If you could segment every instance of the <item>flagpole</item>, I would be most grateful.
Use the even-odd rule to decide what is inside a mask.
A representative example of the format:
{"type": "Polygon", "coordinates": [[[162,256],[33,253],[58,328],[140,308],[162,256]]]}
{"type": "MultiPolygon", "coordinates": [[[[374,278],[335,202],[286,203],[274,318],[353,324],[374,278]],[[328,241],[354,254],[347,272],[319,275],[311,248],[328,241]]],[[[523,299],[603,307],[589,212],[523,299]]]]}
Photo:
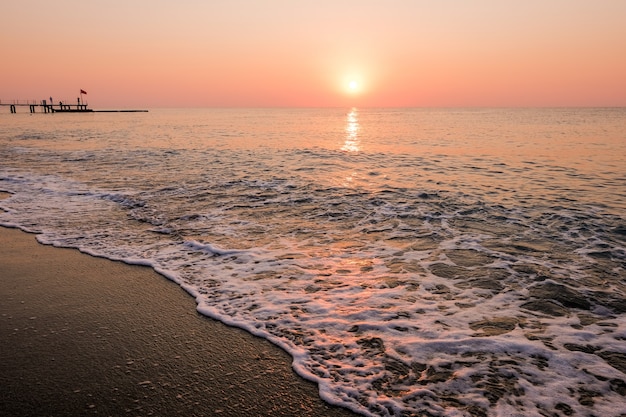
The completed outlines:
{"type": "MultiPolygon", "coordinates": [[[[84,108],[86,111],[86,104],[84,103],[83,94],[87,95],[87,92],[82,89],[80,89],[79,92],[80,92],[80,96],[79,101],[80,99],[79,108],[81,103],[84,106],[85,106],[84,108]]],[[[79,109],[80,111],[80,108],[79,109]]]]}

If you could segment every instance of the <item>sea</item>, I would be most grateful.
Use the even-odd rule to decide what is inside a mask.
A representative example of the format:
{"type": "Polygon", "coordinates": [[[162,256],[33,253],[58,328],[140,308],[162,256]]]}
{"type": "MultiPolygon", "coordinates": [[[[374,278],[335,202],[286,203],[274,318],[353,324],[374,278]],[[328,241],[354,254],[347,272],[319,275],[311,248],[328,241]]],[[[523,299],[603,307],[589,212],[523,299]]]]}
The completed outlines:
{"type": "Polygon", "coordinates": [[[0,112],[0,189],[10,196],[0,201],[0,225],[36,233],[39,242],[151,268],[183,287],[196,300],[198,312],[272,341],[293,356],[293,368],[301,376],[318,384],[321,398],[367,416],[617,416],[626,414],[626,108],[263,108],[202,108],[194,109],[153,109],[145,113],[37,114],[0,112]]]}

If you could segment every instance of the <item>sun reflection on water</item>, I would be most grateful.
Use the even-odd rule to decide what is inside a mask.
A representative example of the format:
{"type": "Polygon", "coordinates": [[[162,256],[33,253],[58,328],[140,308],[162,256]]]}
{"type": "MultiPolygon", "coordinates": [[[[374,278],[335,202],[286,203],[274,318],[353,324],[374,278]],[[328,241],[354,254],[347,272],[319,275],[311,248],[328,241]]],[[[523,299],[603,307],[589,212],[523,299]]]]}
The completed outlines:
{"type": "Polygon", "coordinates": [[[341,149],[342,151],[351,152],[360,152],[360,147],[359,132],[360,126],[358,120],[358,113],[356,108],[352,108],[347,117],[346,126],[345,130],[346,134],[345,140],[341,149]]]}

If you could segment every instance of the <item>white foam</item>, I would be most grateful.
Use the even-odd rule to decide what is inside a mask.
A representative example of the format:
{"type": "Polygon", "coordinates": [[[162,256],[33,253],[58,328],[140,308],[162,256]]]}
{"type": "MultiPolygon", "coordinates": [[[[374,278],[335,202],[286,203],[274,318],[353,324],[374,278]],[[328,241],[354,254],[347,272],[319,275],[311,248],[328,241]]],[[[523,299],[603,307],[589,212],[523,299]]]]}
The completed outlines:
{"type": "Polygon", "coordinates": [[[213,245],[209,244],[204,244],[194,241],[186,241],[185,245],[192,249],[199,250],[211,254],[223,256],[228,255],[238,254],[244,251],[233,249],[228,250],[219,248],[213,245]]]}

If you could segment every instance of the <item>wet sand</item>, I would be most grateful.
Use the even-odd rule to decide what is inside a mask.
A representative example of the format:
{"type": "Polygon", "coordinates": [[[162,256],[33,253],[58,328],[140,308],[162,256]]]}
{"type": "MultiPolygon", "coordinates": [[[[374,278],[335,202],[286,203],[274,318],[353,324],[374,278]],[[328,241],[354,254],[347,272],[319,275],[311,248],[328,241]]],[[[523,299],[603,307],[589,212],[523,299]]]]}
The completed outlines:
{"type": "Polygon", "coordinates": [[[196,313],[194,300],[179,287],[147,267],[135,266],[93,257],[72,249],[63,249],[37,244],[34,235],[0,226],[0,416],[158,415],[216,416],[355,416],[347,410],[326,404],[318,396],[317,385],[298,377],[291,367],[291,356],[266,341],[196,313]]]}

